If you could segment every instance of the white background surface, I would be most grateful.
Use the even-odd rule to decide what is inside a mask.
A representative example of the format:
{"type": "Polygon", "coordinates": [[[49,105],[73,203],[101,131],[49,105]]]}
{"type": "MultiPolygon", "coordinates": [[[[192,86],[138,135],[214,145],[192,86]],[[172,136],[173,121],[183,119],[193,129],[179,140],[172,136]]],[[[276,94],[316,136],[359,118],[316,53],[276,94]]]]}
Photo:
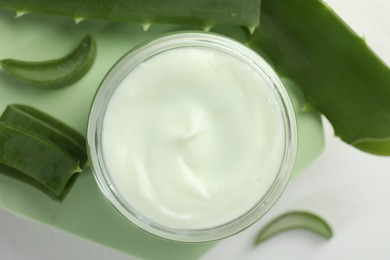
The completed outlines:
{"type": "MultiPolygon", "coordinates": [[[[222,242],[206,255],[203,260],[223,259],[227,260],[231,259],[300,260],[310,259],[317,260],[327,259],[358,260],[386,260],[390,258],[390,158],[369,155],[359,151],[343,143],[333,136],[333,130],[325,120],[326,148],[323,154],[297,178],[291,182],[276,206],[258,223],[245,231],[222,242]],[[297,209],[310,210],[326,218],[333,228],[335,235],[329,242],[306,231],[292,231],[275,237],[255,248],[252,245],[256,232],[270,219],[283,212],[297,209]]],[[[70,235],[38,225],[0,210],[0,259],[21,260],[43,260],[50,259],[63,260],[67,259],[120,260],[131,259],[125,255],[70,235]]],[[[390,65],[390,0],[327,0],[325,1],[360,35],[364,35],[367,42],[386,63],[390,65]]]]}

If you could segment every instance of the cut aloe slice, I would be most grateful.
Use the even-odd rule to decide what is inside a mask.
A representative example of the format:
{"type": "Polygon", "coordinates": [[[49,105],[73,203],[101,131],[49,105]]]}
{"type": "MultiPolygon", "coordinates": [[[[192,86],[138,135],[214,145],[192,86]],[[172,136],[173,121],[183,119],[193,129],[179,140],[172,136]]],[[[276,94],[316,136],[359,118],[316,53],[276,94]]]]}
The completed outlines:
{"type": "Polygon", "coordinates": [[[75,82],[85,75],[92,65],[96,54],[96,46],[94,41],[90,35],[87,35],[75,49],[62,58],[36,62],[32,61],[25,61],[10,59],[1,60],[0,63],[4,70],[18,80],[38,87],[47,88],[57,88],[67,86],[75,82]]]}
{"type": "Polygon", "coordinates": [[[60,147],[48,140],[42,138],[34,133],[0,121],[0,163],[23,173],[29,176],[45,186],[57,195],[61,194],[73,174],[80,171],[79,162],[76,160],[60,147]]]}
{"type": "Polygon", "coordinates": [[[32,107],[24,105],[13,104],[7,106],[7,107],[0,118],[1,121],[11,124],[32,132],[55,143],[59,146],[68,151],[70,155],[80,162],[80,168],[84,168],[87,162],[87,157],[85,139],[82,135],[70,127],[54,118],[32,107]]]}
{"type": "Polygon", "coordinates": [[[257,236],[255,240],[255,245],[257,245],[271,237],[276,235],[285,231],[296,229],[302,229],[311,231],[319,235],[328,239],[332,237],[333,233],[331,228],[324,219],[312,213],[303,211],[295,211],[293,212],[289,212],[279,216],[267,224],[260,232],[257,236]]]}

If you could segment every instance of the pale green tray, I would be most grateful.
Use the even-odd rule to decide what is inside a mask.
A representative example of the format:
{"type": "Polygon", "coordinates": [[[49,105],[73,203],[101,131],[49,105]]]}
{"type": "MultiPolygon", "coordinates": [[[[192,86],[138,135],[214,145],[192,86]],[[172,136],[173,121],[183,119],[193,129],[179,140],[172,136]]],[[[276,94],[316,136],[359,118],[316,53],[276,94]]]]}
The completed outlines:
{"type": "MultiPolygon", "coordinates": [[[[85,21],[76,26],[72,19],[43,15],[29,15],[14,20],[14,12],[0,9],[0,59],[9,58],[28,60],[39,60],[60,57],[73,48],[86,33],[91,33],[97,41],[98,52],[96,60],[92,68],[84,78],[69,88],[48,91],[38,90],[17,82],[7,76],[4,72],[0,70],[0,112],[10,103],[30,104],[61,119],[81,132],[85,135],[88,113],[95,92],[102,78],[115,61],[134,46],[146,40],[171,31],[186,29],[200,29],[175,26],[155,26],[145,33],[139,25],[119,23],[85,21]]],[[[60,203],[53,200],[40,191],[28,185],[0,173],[0,207],[22,216],[65,231],[137,257],[148,259],[197,259],[216,243],[196,244],[181,244],[159,239],[137,228],[122,217],[104,198],[97,186],[89,169],[81,174],[65,199],[60,203]]],[[[313,112],[297,112],[299,128],[299,146],[297,162],[294,174],[298,173],[322,151],[324,144],[321,121],[318,113],[313,112]]],[[[303,100],[301,94],[293,87],[289,89],[297,107],[301,107],[303,100]]],[[[238,29],[220,28],[220,32],[228,33],[237,38],[245,36],[238,29]]]]}

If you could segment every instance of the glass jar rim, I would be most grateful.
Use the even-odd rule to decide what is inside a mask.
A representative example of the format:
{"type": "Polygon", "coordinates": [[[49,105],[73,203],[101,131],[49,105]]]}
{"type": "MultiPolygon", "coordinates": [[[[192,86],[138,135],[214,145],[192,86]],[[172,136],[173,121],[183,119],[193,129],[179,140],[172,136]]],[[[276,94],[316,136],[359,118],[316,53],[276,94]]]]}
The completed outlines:
{"type": "Polygon", "coordinates": [[[281,195],[290,178],[295,160],[297,145],[297,129],[295,116],[291,101],[282,83],[277,75],[264,59],[252,50],[238,42],[226,37],[212,33],[200,32],[175,32],[144,43],[129,51],[113,65],[102,81],[96,93],[89,115],[87,135],[87,148],[92,170],[99,187],[108,200],[123,216],[142,229],[157,236],[171,240],[183,242],[203,242],[221,239],[232,235],[250,226],[263,216],[273,205],[281,195]],[[265,194],[250,210],[237,218],[215,227],[203,229],[180,229],[164,226],[150,220],[129,208],[118,193],[114,184],[110,180],[110,176],[104,162],[101,143],[102,129],[104,115],[111,97],[116,89],[126,76],[130,72],[141,63],[151,57],[163,52],[180,47],[201,47],[214,49],[239,58],[249,65],[267,82],[267,86],[275,91],[283,118],[285,138],[284,155],[277,175],[265,194]]]}

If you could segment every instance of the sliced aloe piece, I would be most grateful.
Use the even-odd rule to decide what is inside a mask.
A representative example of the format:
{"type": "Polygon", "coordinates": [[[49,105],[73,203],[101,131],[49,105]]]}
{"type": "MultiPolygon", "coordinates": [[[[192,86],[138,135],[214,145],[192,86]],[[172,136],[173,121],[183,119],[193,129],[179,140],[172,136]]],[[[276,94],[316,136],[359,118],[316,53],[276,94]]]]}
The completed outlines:
{"type": "Polygon", "coordinates": [[[142,23],[145,29],[152,24],[157,23],[198,24],[205,27],[211,27],[217,24],[221,24],[240,25],[249,28],[253,28],[257,27],[259,22],[260,0],[247,0],[243,1],[231,0],[167,0],[134,0],[130,1],[116,0],[70,0],[66,1],[54,0],[0,0],[0,8],[6,8],[15,10],[18,15],[33,12],[48,13],[73,17],[77,21],[85,19],[100,19],[116,21],[129,21],[142,23]]]}
{"type": "Polygon", "coordinates": [[[32,85],[44,88],[57,88],[67,86],[75,82],[85,75],[92,65],[96,54],[96,45],[93,39],[90,35],[86,35],[77,47],[68,54],[61,58],[43,61],[25,61],[10,59],[5,59],[0,61],[1,66],[4,70],[18,80],[32,85]]]}
{"type": "Polygon", "coordinates": [[[334,127],[335,133],[344,141],[370,153],[384,155],[390,155],[390,69],[369,49],[364,40],[355,34],[320,0],[262,0],[260,27],[255,32],[248,45],[258,50],[270,59],[278,73],[282,76],[292,79],[304,92],[309,103],[327,117],[334,127]]]}
{"type": "Polygon", "coordinates": [[[29,176],[49,189],[57,195],[62,193],[73,174],[80,171],[79,162],[76,160],[60,147],[50,141],[39,136],[34,133],[0,121],[0,164],[21,172],[29,176]]]}
{"type": "Polygon", "coordinates": [[[271,237],[276,235],[285,231],[296,229],[303,229],[311,231],[319,235],[328,239],[332,237],[333,233],[331,228],[325,220],[318,216],[312,213],[303,211],[292,211],[279,216],[270,222],[260,231],[255,240],[255,245],[257,245],[271,237]]]}
{"type": "Polygon", "coordinates": [[[38,189],[47,195],[51,198],[59,202],[62,202],[72,188],[73,184],[75,183],[79,176],[77,173],[72,175],[72,176],[67,183],[63,191],[59,194],[54,193],[54,192],[45,185],[39,182],[35,179],[24,173],[13,168],[7,166],[1,163],[0,164],[0,171],[2,175],[5,175],[31,186],[32,186],[38,189]]]}
{"type": "Polygon", "coordinates": [[[82,135],[70,127],[54,118],[30,106],[16,104],[12,104],[7,106],[7,107],[0,118],[0,121],[6,122],[32,132],[39,135],[43,138],[46,138],[60,146],[69,152],[70,155],[80,162],[80,167],[83,169],[87,162],[87,157],[85,139],[82,135]]]}

